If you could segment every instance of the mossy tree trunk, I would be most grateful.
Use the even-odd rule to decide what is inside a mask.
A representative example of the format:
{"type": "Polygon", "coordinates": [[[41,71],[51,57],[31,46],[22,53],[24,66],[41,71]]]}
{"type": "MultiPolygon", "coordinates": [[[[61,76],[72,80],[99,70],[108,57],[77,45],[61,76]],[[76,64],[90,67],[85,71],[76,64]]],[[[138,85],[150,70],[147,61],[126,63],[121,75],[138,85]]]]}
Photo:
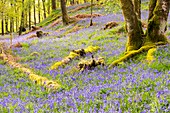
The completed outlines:
{"type": "Polygon", "coordinates": [[[165,35],[166,28],[167,26],[167,22],[170,6],[170,0],[150,0],[149,11],[148,25],[146,33],[146,36],[145,45],[149,43],[154,43],[161,42],[168,43],[168,41],[165,35]]]}
{"type": "Polygon", "coordinates": [[[141,28],[142,30],[141,26],[142,27],[140,23],[141,23],[136,14],[134,8],[134,6],[131,0],[120,0],[122,8],[123,14],[125,19],[127,32],[128,34],[128,40],[126,50],[127,52],[132,50],[136,50],[140,48],[141,47],[143,42],[142,39],[142,35],[141,35],[142,33],[141,28]]]}
{"type": "Polygon", "coordinates": [[[141,0],[132,0],[134,7],[135,12],[137,15],[138,19],[141,19],[141,0]]]}
{"type": "Polygon", "coordinates": [[[69,23],[69,18],[66,7],[66,0],[61,0],[61,4],[62,16],[63,25],[68,25],[69,23]]]}

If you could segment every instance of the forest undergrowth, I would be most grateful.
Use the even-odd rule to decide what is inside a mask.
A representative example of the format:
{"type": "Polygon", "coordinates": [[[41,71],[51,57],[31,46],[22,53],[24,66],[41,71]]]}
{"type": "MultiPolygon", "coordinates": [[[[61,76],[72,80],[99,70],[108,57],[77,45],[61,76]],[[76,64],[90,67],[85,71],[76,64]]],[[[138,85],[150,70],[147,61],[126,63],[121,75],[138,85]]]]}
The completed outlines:
{"type": "MultiPolygon", "coordinates": [[[[45,26],[41,30],[45,32],[49,32],[49,35],[41,38],[35,38],[27,40],[22,40],[32,34],[36,34],[34,32],[14,38],[13,44],[19,42],[23,45],[22,48],[12,48],[12,54],[19,57],[19,63],[35,72],[36,74],[58,82],[62,86],[57,90],[48,90],[44,87],[39,85],[34,82],[29,80],[29,77],[18,69],[12,68],[8,65],[5,65],[4,61],[0,60],[0,111],[4,112],[35,112],[39,113],[43,112],[64,113],[62,112],[79,113],[77,112],[86,113],[103,113],[126,112],[135,113],[158,112],[158,113],[165,112],[170,112],[170,52],[170,46],[168,45],[159,48],[153,53],[154,59],[151,63],[148,63],[146,56],[148,54],[144,52],[129,59],[125,62],[121,62],[116,66],[108,70],[108,65],[112,63],[115,60],[124,55],[125,48],[127,39],[124,27],[123,17],[121,13],[113,14],[114,13],[107,14],[103,8],[97,7],[93,12],[104,15],[93,19],[94,26],[89,26],[90,22],[90,18],[86,18],[65,27],[63,27],[61,22],[60,22],[48,30],[45,26]],[[73,50],[84,49],[90,46],[98,46],[100,49],[96,52],[86,54],[82,57],[74,59],[67,64],[58,68],[50,71],[50,67],[58,61],[60,61],[67,56],[73,50]],[[92,59],[92,55],[96,58],[102,57],[105,61],[105,66],[98,66],[91,70],[86,70],[82,72],[78,72],[74,70],[80,61],[92,59]],[[104,30],[105,25],[112,21],[118,23],[118,26],[104,30]],[[77,25],[80,29],[76,30],[72,30],[77,25]]],[[[91,11],[89,7],[88,9],[78,11],[77,14],[85,14],[91,11]]],[[[142,19],[146,20],[147,11],[142,11],[142,19]]],[[[168,29],[167,34],[170,40],[170,32],[168,29]]],[[[170,19],[167,24],[170,25],[170,19]]],[[[9,42],[8,38],[5,42],[9,42]]]]}

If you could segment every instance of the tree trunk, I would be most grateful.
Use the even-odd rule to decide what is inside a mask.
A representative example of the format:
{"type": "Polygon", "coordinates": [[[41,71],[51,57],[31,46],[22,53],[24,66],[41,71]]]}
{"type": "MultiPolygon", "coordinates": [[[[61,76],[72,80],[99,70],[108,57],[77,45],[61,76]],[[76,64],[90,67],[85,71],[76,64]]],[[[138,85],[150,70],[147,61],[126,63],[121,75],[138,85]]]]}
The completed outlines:
{"type": "MultiPolygon", "coordinates": [[[[50,7],[51,9],[51,0],[48,0],[47,7],[48,15],[49,15],[51,11],[50,7]]],[[[55,5],[56,5],[56,4],[55,3],[55,5]]]]}
{"type": "Polygon", "coordinates": [[[43,9],[44,13],[44,20],[46,17],[46,11],[45,4],[45,0],[42,0],[43,9]]]}
{"type": "Polygon", "coordinates": [[[141,0],[132,0],[133,2],[135,12],[139,20],[140,18],[141,20],[141,0]]]}
{"type": "Polygon", "coordinates": [[[20,25],[19,34],[20,36],[22,34],[22,30],[24,27],[24,0],[22,0],[22,8],[21,21],[20,25]]]}
{"type": "Polygon", "coordinates": [[[93,16],[92,18],[93,11],[92,9],[93,9],[92,5],[93,7],[93,0],[91,0],[91,13],[90,26],[94,25],[93,24],[93,19],[92,21],[93,16]]]}
{"type": "Polygon", "coordinates": [[[34,3],[34,24],[36,27],[36,5],[35,0],[33,1],[34,3]]]}
{"type": "Polygon", "coordinates": [[[56,10],[56,0],[52,0],[52,10],[56,10]]]}
{"type": "Polygon", "coordinates": [[[142,45],[142,40],[141,29],[141,25],[139,21],[135,12],[134,7],[131,0],[120,0],[121,2],[123,13],[125,19],[127,31],[128,33],[128,40],[127,44],[126,51],[136,50],[140,48],[142,45]]]}
{"type": "Polygon", "coordinates": [[[4,35],[4,24],[3,13],[2,14],[2,19],[1,23],[2,21],[1,25],[2,27],[1,26],[2,31],[2,35],[4,35]]]}
{"type": "Polygon", "coordinates": [[[40,0],[38,0],[38,14],[39,24],[41,20],[41,15],[40,8],[41,8],[40,4],[40,0]]]}
{"type": "Polygon", "coordinates": [[[9,33],[8,28],[8,17],[6,17],[5,20],[5,27],[6,33],[9,33]]]}
{"type": "MultiPolygon", "coordinates": [[[[10,32],[11,34],[14,30],[14,18],[12,17],[10,17],[10,32]]],[[[13,4],[11,0],[11,7],[13,7],[13,4]]],[[[14,12],[13,11],[13,13],[14,13],[14,12]]]]}
{"type": "Polygon", "coordinates": [[[29,4],[28,2],[29,6],[29,30],[31,30],[31,3],[32,5],[31,0],[29,0],[29,4]]]}
{"type": "Polygon", "coordinates": [[[66,4],[66,0],[61,0],[61,4],[62,16],[63,25],[68,25],[69,23],[69,17],[67,13],[66,4]]]}
{"type": "Polygon", "coordinates": [[[10,19],[10,32],[11,34],[14,30],[13,31],[14,27],[14,20],[12,16],[10,19]]]}
{"type": "Polygon", "coordinates": [[[166,29],[167,25],[167,21],[170,7],[170,0],[150,0],[149,11],[148,27],[146,33],[147,36],[146,37],[145,44],[151,43],[155,43],[160,42],[168,43],[168,41],[164,34],[165,34],[166,29]]]}

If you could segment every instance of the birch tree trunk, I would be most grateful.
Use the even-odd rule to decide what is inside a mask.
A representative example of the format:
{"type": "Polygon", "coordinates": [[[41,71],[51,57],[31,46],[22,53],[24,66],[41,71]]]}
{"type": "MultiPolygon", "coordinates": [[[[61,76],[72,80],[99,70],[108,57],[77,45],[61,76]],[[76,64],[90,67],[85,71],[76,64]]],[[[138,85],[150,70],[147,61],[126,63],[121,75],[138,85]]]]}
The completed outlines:
{"type": "Polygon", "coordinates": [[[61,0],[61,4],[62,16],[63,25],[68,25],[69,23],[69,17],[67,13],[66,4],[66,0],[61,0]]]}
{"type": "Polygon", "coordinates": [[[148,26],[146,34],[147,35],[146,37],[145,44],[151,43],[155,43],[160,42],[168,43],[168,41],[165,35],[166,28],[167,26],[167,22],[170,6],[170,0],[150,0],[149,11],[148,26]]]}
{"type": "Polygon", "coordinates": [[[142,36],[141,33],[142,35],[141,27],[142,27],[135,12],[133,4],[131,0],[120,0],[122,8],[123,14],[125,19],[127,32],[128,34],[128,39],[126,49],[127,52],[132,50],[136,50],[140,48],[141,47],[143,42],[142,40],[142,36]]]}

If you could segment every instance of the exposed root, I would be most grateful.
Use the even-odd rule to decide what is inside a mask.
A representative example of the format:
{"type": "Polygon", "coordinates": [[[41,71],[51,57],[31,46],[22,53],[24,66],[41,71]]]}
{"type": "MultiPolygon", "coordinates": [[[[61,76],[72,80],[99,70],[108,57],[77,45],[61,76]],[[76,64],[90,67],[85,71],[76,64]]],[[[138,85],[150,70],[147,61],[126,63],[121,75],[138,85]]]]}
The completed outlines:
{"type": "Polygon", "coordinates": [[[85,49],[72,50],[69,55],[62,60],[57,62],[50,67],[50,70],[58,69],[60,66],[63,66],[67,64],[71,61],[76,58],[85,56],[87,53],[90,53],[98,51],[100,48],[97,46],[90,46],[85,49]]]}
{"type": "Polygon", "coordinates": [[[155,60],[154,56],[153,55],[157,48],[156,47],[154,48],[149,49],[147,54],[146,59],[147,60],[149,64],[155,60]]]}
{"type": "Polygon", "coordinates": [[[137,54],[142,53],[140,52],[146,51],[152,48],[156,48],[156,47],[155,43],[154,45],[150,45],[142,46],[140,49],[136,50],[129,51],[126,55],[116,60],[109,65],[109,68],[111,68],[117,65],[121,62],[126,60],[132,57],[137,54]]]}
{"type": "Polygon", "coordinates": [[[118,23],[113,21],[111,22],[109,22],[105,25],[104,30],[113,28],[114,27],[118,26],[118,23]]]}

